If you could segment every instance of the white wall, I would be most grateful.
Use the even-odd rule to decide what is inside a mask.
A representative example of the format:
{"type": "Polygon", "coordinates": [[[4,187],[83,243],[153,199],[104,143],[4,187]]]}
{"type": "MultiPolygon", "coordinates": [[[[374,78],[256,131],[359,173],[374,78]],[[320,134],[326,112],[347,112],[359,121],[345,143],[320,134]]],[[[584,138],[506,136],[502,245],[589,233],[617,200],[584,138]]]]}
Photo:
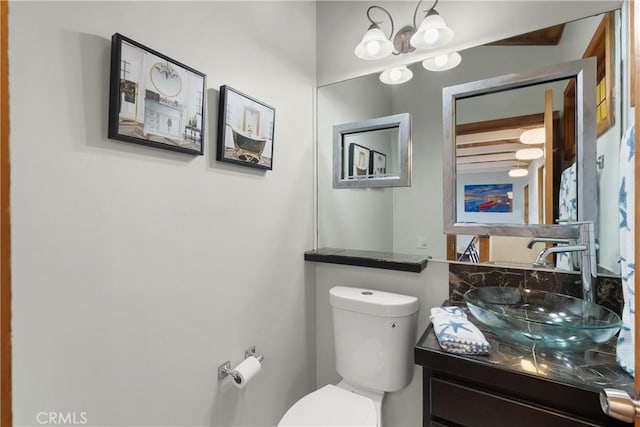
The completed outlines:
{"type": "Polygon", "coordinates": [[[9,6],[9,43],[11,114],[11,161],[14,425],[36,425],[38,411],[86,413],[87,425],[274,426],[287,407],[315,386],[315,275],[301,254],[313,246],[313,106],[315,79],[315,3],[311,2],[12,2],[9,6]],[[205,156],[191,156],[107,139],[110,36],[117,31],[207,74],[207,107],[205,156]],[[274,169],[267,172],[215,161],[218,87],[225,83],[276,107],[274,169]],[[261,374],[242,392],[217,378],[217,366],[227,360],[238,364],[251,344],[266,356],[261,374]]]}

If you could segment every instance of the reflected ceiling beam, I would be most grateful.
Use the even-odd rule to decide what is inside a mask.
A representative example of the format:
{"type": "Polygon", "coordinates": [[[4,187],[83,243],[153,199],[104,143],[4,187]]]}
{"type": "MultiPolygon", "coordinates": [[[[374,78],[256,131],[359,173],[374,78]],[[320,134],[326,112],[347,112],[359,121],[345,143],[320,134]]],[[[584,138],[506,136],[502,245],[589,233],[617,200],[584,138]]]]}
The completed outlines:
{"type": "Polygon", "coordinates": [[[565,25],[566,24],[560,24],[554,26],[504,39],[492,43],[488,43],[487,45],[500,46],[547,46],[558,45],[561,40],[565,25]]]}
{"type": "Polygon", "coordinates": [[[458,157],[457,162],[458,165],[465,164],[479,163],[496,162],[504,161],[509,160],[516,160],[515,152],[510,152],[506,153],[492,154],[476,156],[458,157]]]}
{"type": "Polygon", "coordinates": [[[456,135],[456,145],[476,144],[497,141],[514,140],[518,140],[525,129],[521,127],[516,127],[518,128],[504,129],[460,135],[456,135]]]}
{"type": "Polygon", "coordinates": [[[515,160],[510,160],[508,161],[502,161],[482,163],[458,164],[456,167],[456,171],[462,173],[468,173],[472,172],[474,173],[482,171],[489,171],[494,172],[503,170],[507,170],[513,167],[528,167],[528,162],[521,161],[515,160]]]}
{"type": "Polygon", "coordinates": [[[525,148],[531,148],[531,146],[525,144],[517,143],[506,143],[504,144],[499,144],[487,145],[465,148],[458,148],[456,151],[456,155],[459,157],[488,154],[510,152],[514,152],[520,149],[525,148]]]}

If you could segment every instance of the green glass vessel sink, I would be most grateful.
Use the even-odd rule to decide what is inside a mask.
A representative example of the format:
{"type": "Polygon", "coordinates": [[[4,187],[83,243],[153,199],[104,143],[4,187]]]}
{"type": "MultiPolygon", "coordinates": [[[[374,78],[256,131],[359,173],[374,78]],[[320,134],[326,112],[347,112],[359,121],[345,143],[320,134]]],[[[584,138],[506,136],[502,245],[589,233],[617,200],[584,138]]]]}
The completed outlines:
{"type": "Polygon", "coordinates": [[[512,340],[528,346],[539,348],[569,350],[581,350],[606,342],[616,334],[621,326],[621,319],[616,313],[600,305],[587,302],[581,299],[561,294],[539,290],[504,287],[480,287],[469,290],[464,296],[467,306],[474,317],[498,335],[508,340],[512,340]]]}

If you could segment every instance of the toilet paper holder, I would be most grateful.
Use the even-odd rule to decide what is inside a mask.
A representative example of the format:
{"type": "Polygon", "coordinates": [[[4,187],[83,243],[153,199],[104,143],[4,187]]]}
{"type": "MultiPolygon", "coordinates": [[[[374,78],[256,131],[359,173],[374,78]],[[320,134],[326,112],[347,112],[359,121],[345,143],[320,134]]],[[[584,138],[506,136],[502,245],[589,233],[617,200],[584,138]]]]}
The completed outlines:
{"type": "MultiPolygon", "coordinates": [[[[218,380],[222,380],[229,375],[231,375],[233,379],[237,381],[239,375],[231,367],[231,363],[229,360],[218,366],[218,380]]],[[[255,357],[259,362],[263,362],[264,356],[256,353],[256,346],[252,346],[245,350],[244,358],[255,357]]]]}

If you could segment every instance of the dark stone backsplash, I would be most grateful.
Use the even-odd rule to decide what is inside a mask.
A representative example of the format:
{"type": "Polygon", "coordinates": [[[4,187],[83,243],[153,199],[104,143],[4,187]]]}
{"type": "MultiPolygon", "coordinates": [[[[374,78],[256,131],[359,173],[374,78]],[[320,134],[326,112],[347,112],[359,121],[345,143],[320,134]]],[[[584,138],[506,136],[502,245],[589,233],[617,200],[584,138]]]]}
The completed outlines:
{"type": "MultiPolygon", "coordinates": [[[[449,263],[449,300],[451,304],[464,304],[463,296],[470,288],[486,286],[519,287],[545,290],[577,297],[582,297],[581,279],[579,275],[552,271],[518,269],[472,264],[449,263]]],[[[621,282],[620,278],[606,277],[598,277],[594,288],[595,302],[612,310],[621,315],[623,304],[623,298],[621,282]]]]}

